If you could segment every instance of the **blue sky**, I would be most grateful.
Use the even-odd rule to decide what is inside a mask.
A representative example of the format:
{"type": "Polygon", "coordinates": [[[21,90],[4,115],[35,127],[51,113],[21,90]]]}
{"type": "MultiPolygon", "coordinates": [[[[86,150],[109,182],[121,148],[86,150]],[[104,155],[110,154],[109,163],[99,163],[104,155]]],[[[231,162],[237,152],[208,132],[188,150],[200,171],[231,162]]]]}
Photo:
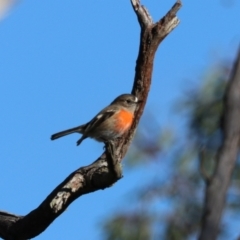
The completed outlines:
{"type": "MultiPolygon", "coordinates": [[[[139,44],[139,26],[129,1],[60,1],[22,0],[16,4],[0,23],[0,96],[1,122],[0,127],[1,137],[0,141],[1,149],[0,155],[1,163],[0,189],[2,193],[0,199],[0,209],[22,215],[36,208],[53,189],[75,169],[89,164],[101,154],[103,145],[92,140],[85,140],[80,147],[76,147],[77,134],[51,142],[50,135],[58,131],[84,123],[92,117],[119,94],[130,92],[132,87],[135,63],[139,44]]],[[[233,59],[240,40],[240,2],[236,0],[190,1],[183,1],[183,6],[178,15],[181,21],[180,25],[164,40],[157,52],[154,67],[152,86],[146,108],[155,112],[161,125],[168,123],[177,125],[170,107],[173,102],[184,94],[184,90],[192,83],[197,84],[199,77],[209,64],[222,58],[233,59]]],[[[86,239],[93,240],[102,238],[100,227],[103,220],[127,203],[131,203],[131,191],[139,187],[141,175],[150,170],[151,166],[143,169],[139,168],[134,171],[125,171],[123,179],[111,188],[83,196],[77,200],[44,232],[37,238],[42,240],[49,239],[86,239]]],[[[156,22],[173,5],[174,1],[141,1],[147,7],[156,22]]]]}

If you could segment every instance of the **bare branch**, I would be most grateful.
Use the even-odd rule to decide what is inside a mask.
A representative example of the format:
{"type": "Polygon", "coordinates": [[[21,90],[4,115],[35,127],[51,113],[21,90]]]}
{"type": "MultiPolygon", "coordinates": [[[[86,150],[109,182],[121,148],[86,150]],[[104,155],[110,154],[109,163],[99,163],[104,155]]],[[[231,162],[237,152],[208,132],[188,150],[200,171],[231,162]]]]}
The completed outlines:
{"type": "Polygon", "coordinates": [[[204,211],[202,219],[202,227],[199,239],[202,240],[212,240],[216,239],[219,232],[219,226],[223,209],[225,204],[226,194],[227,190],[229,186],[233,170],[234,169],[239,150],[240,136],[240,90],[240,48],[232,72],[232,74],[226,91],[225,100],[224,123],[223,128],[224,136],[224,140],[221,147],[218,151],[217,158],[217,163],[214,174],[209,182],[206,187],[205,198],[205,202],[204,211]]]}
{"type": "Polygon", "coordinates": [[[86,167],[83,167],[70,174],[63,182],[52,191],[49,195],[35,210],[31,211],[28,215],[24,216],[15,216],[15,215],[3,212],[0,212],[0,232],[1,236],[5,239],[25,239],[32,238],[36,236],[46,229],[52,222],[56,218],[77,198],[85,194],[111,186],[111,184],[117,180],[115,173],[110,166],[106,160],[106,156],[103,156],[96,161],[92,164],[86,167]],[[8,222],[7,232],[5,227],[1,224],[3,219],[8,222]],[[1,234],[5,232],[4,236],[1,234]]]}
{"type": "Polygon", "coordinates": [[[141,26],[142,27],[148,27],[152,25],[153,23],[153,21],[147,9],[142,5],[141,6],[140,0],[131,0],[131,3],[134,10],[138,18],[139,23],[141,26]]]}
{"type": "Polygon", "coordinates": [[[178,25],[180,21],[176,16],[176,14],[180,8],[181,8],[182,4],[180,0],[177,0],[177,1],[164,17],[158,22],[158,25],[159,27],[164,25],[164,30],[160,31],[159,32],[160,36],[161,34],[163,39],[168,33],[169,33],[178,25]]]}
{"type": "Polygon", "coordinates": [[[109,187],[115,182],[122,177],[121,162],[126,153],[134,135],[138,123],[144,108],[150,88],[153,66],[154,57],[160,43],[179,22],[175,14],[181,5],[179,0],[174,6],[177,4],[178,8],[173,7],[160,22],[153,24],[151,17],[147,10],[142,6],[138,0],[131,0],[132,5],[137,15],[141,28],[140,46],[135,71],[135,76],[133,86],[132,93],[136,95],[142,102],[135,114],[134,122],[128,133],[120,139],[114,141],[112,146],[106,144],[106,150],[95,162],[88,166],[80,168],[71,174],[58,186],[48,196],[37,208],[25,216],[15,216],[11,214],[7,215],[0,211],[0,238],[18,240],[32,238],[36,236],[46,229],[75,199],[85,194],[109,187]]]}

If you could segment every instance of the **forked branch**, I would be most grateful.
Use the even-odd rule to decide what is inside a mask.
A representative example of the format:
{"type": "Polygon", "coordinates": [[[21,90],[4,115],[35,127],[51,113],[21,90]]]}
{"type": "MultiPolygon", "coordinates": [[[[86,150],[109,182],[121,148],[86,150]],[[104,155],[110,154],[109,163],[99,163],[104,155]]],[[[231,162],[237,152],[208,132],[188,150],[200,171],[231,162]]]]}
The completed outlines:
{"type": "Polygon", "coordinates": [[[133,85],[132,93],[136,95],[142,101],[135,115],[135,120],[129,132],[121,140],[116,140],[114,148],[114,156],[108,152],[108,145],[105,152],[94,162],[88,166],[80,168],[71,174],[58,186],[57,186],[37,208],[25,216],[16,216],[10,213],[0,212],[0,237],[7,239],[27,239],[35,237],[42,232],[77,198],[85,194],[109,187],[121,177],[121,161],[125,155],[134,135],[138,123],[144,108],[150,88],[153,67],[154,55],[161,41],[180,23],[176,15],[177,12],[181,6],[181,2],[177,1],[169,12],[162,19],[154,24],[150,15],[145,7],[141,6],[140,1],[132,0],[131,2],[141,27],[140,45],[135,72],[135,77],[133,85]]]}

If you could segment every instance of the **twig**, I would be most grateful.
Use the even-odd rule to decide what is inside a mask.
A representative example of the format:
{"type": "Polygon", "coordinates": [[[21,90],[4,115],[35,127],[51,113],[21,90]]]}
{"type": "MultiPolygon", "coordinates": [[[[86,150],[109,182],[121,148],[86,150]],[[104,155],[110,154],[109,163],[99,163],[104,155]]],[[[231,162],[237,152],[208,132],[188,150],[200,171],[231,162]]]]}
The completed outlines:
{"type": "Polygon", "coordinates": [[[143,29],[144,28],[151,26],[153,23],[152,17],[150,15],[147,9],[142,5],[141,6],[140,0],[131,0],[132,6],[138,18],[139,23],[143,29]]]}

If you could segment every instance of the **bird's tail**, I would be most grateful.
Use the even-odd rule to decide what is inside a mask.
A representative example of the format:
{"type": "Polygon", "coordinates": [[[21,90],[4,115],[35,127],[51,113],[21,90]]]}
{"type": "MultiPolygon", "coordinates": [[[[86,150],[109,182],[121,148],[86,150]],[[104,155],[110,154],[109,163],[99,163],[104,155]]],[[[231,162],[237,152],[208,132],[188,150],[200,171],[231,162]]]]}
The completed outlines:
{"type": "Polygon", "coordinates": [[[82,125],[80,126],[66,130],[56,133],[51,136],[51,140],[54,140],[70,134],[75,133],[80,133],[80,135],[83,131],[85,125],[82,125]]]}

